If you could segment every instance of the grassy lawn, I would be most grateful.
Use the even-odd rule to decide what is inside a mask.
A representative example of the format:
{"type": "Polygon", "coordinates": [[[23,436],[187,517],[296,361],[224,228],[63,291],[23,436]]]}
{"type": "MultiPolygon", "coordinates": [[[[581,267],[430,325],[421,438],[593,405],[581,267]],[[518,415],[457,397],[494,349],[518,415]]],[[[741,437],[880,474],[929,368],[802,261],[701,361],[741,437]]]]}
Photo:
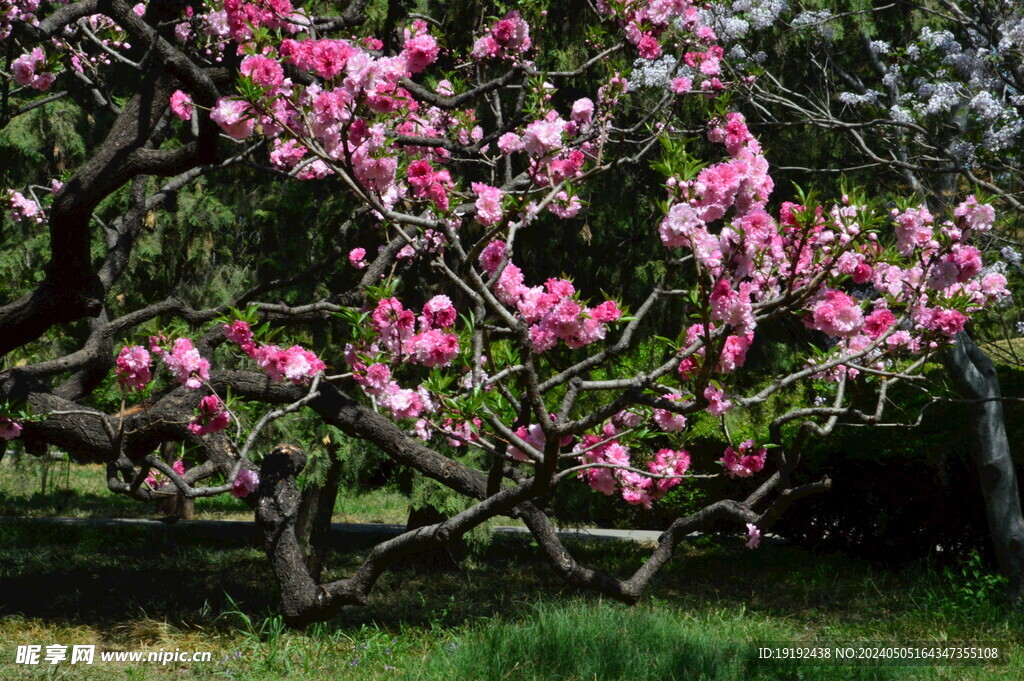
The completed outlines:
{"type": "MultiPolygon", "coordinates": [[[[105,466],[101,464],[83,465],[52,462],[46,474],[46,484],[43,490],[43,462],[27,454],[17,458],[8,455],[0,464],[0,516],[136,518],[158,517],[154,505],[141,503],[121,495],[112,494],[107,488],[105,466]]],[[[334,522],[383,523],[405,523],[408,515],[408,500],[399,493],[384,488],[360,494],[340,494],[334,509],[334,522]]],[[[254,520],[253,512],[244,502],[228,495],[195,499],[196,519],[254,520]]]]}
{"type": "MultiPolygon", "coordinates": [[[[923,565],[889,573],[843,557],[815,555],[791,546],[765,546],[749,552],[737,538],[685,546],[641,605],[631,608],[568,587],[551,572],[527,537],[497,537],[466,560],[458,572],[425,575],[408,570],[386,572],[367,608],[345,608],[330,622],[299,632],[286,630],[274,613],[276,589],[263,554],[243,537],[215,543],[169,528],[118,528],[51,527],[25,522],[0,524],[0,679],[345,679],[508,680],[819,679],[1024,679],[1024,618],[1003,611],[991,598],[983,580],[958,572],[942,574],[923,565]],[[1009,666],[773,666],[751,658],[758,641],[833,641],[998,641],[1011,655],[1009,666]],[[213,659],[208,663],[59,665],[52,669],[13,665],[18,644],[94,644],[98,650],[210,651],[213,659]]],[[[643,547],[624,543],[594,542],[570,545],[581,559],[616,573],[637,567],[645,556],[643,547]]],[[[328,579],[351,571],[370,547],[363,538],[330,553],[328,579]]]]}

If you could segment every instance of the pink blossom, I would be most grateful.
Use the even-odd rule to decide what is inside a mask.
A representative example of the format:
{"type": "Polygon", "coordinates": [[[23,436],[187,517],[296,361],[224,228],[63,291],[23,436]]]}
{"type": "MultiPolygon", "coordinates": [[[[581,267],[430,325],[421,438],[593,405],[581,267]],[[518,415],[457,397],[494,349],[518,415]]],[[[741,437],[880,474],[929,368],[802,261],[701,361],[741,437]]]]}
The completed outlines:
{"type": "Polygon", "coordinates": [[[575,101],[572,106],[570,116],[571,120],[581,125],[589,124],[592,120],[594,109],[594,102],[590,99],[585,97],[575,101]]]}
{"type": "Polygon", "coordinates": [[[7,197],[10,209],[9,215],[14,222],[22,222],[23,220],[30,219],[35,222],[41,224],[45,221],[45,215],[38,203],[13,190],[7,190],[7,197]]]}
{"type": "Polygon", "coordinates": [[[562,148],[562,135],[564,128],[564,124],[560,119],[551,121],[543,119],[531,123],[527,126],[522,138],[523,145],[526,151],[533,156],[541,157],[552,151],[562,148]]]}
{"type": "Polygon", "coordinates": [[[176,380],[189,389],[198,389],[204,381],[208,381],[210,365],[209,361],[201,357],[200,353],[194,348],[191,340],[187,338],[176,339],[170,352],[163,352],[161,356],[166,366],[170,369],[176,380]]]}
{"type": "Polygon", "coordinates": [[[409,339],[408,346],[408,352],[410,360],[427,367],[448,366],[459,351],[459,342],[457,334],[445,333],[439,329],[432,329],[416,335],[409,339]]]}
{"type": "Polygon", "coordinates": [[[252,357],[262,369],[264,369],[273,381],[279,382],[287,379],[296,384],[308,383],[320,372],[326,369],[326,365],[313,353],[297,345],[292,346],[286,350],[274,345],[264,345],[259,347],[252,353],[252,357]]]}
{"type": "Polygon", "coordinates": [[[501,189],[474,181],[471,185],[473,191],[478,197],[475,203],[477,221],[486,226],[491,226],[500,222],[502,215],[502,202],[504,194],[501,189]]]}
{"type": "Polygon", "coordinates": [[[484,248],[479,257],[479,263],[483,271],[490,275],[495,273],[501,261],[504,257],[505,249],[506,245],[504,241],[498,240],[493,240],[484,248]]]}
{"type": "Polygon", "coordinates": [[[754,329],[756,323],[753,312],[751,297],[754,287],[748,283],[741,284],[738,291],[733,289],[729,281],[723,277],[715,286],[709,298],[712,307],[711,312],[711,318],[716,321],[720,321],[732,326],[741,334],[746,334],[754,329]]]}
{"type": "MultiPolygon", "coordinates": [[[[144,482],[151,488],[155,490],[159,490],[170,483],[168,477],[158,470],[151,469],[150,474],[145,478],[144,482]]],[[[179,476],[183,476],[186,472],[183,461],[177,459],[170,468],[179,476]]]]}
{"type": "Polygon", "coordinates": [[[747,440],[740,444],[738,452],[731,446],[726,449],[723,457],[719,460],[726,470],[730,478],[743,477],[748,477],[762,470],[765,463],[767,451],[763,447],[751,454],[754,444],[752,440],[747,440]]]}
{"type": "Polygon", "coordinates": [[[566,191],[561,191],[556,196],[548,205],[549,212],[563,219],[570,219],[576,216],[582,207],[582,203],[577,195],[569,197],[566,191]]]}
{"type": "Polygon", "coordinates": [[[750,549],[754,549],[758,547],[762,535],[760,529],[755,525],[747,522],[746,526],[748,533],[748,539],[745,546],[750,549]]]}
{"type": "Polygon", "coordinates": [[[498,149],[502,154],[507,155],[524,149],[524,145],[522,140],[516,133],[508,132],[500,136],[497,143],[498,149]]]}
{"type": "Polygon", "coordinates": [[[895,323],[896,319],[895,315],[889,310],[885,308],[881,308],[874,310],[865,320],[864,327],[864,331],[871,339],[877,339],[882,335],[895,323]]]}
{"type": "Polygon", "coordinates": [[[420,322],[427,328],[439,327],[443,328],[447,328],[453,325],[457,315],[457,312],[449,297],[445,295],[439,295],[432,298],[424,305],[420,322]]]}
{"type": "Polygon", "coordinates": [[[247,322],[240,320],[235,321],[224,325],[223,332],[227,340],[236,344],[248,355],[252,356],[256,348],[256,345],[253,339],[253,334],[247,322]]]}
{"type": "Polygon", "coordinates": [[[749,333],[741,336],[737,335],[732,335],[728,336],[722,349],[716,369],[719,373],[730,373],[741,367],[745,364],[746,354],[754,338],[754,333],[749,333]]]}
{"type": "Polygon", "coordinates": [[[834,337],[849,337],[854,335],[864,326],[863,314],[856,300],[839,290],[827,290],[819,302],[812,307],[811,327],[834,337]]]}
{"type": "Polygon", "coordinates": [[[1001,297],[1009,295],[1007,288],[1007,281],[1005,276],[997,272],[991,272],[983,277],[981,283],[981,290],[986,296],[993,297],[1001,297]]]}
{"type": "MultiPolygon", "coordinates": [[[[687,420],[684,415],[669,411],[665,409],[656,408],[653,413],[653,419],[662,430],[669,432],[676,432],[681,431],[686,427],[687,420]]],[[[664,396],[666,400],[674,402],[681,401],[685,401],[681,394],[671,394],[664,396]]]]}
{"type": "Polygon", "coordinates": [[[230,415],[221,399],[216,395],[209,395],[202,398],[198,406],[198,414],[188,425],[188,429],[198,436],[224,431],[230,423],[230,415]]]}
{"type": "Polygon", "coordinates": [[[180,119],[186,121],[191,120],[193,106],[191,98],[188,94],[180,90],[176,90],[170,97],[170,107],[173,113],[180,119]]]}
{"type": "MultiPolygon", "coordinates": [[[[668,476],[683,476],[689,468],[691,461],[690,454],[685,450],[660,449],[656,454],[654,460],[648,463],[648,468],[652,474],[668,476]]],[[[663,495],[670,489],[682,483],[681,477],[658,478],[654,483],[659,496],[663,495]]]]}
{"type": "Polygon", "coordinates": [[[115,362],[115,373],[122,388],[128,391],[139,391],[145,388],[152,378],[150,365],[151,361],[150,355],[143,346],[136,345],[132,346],[126,346],[121,349],[115,362]]]}
{"type": "Polygon", "coordinates": [[[348,260],[352,266],[358,269],[366,269],[367,264],[364,259],[366,253],[364,248],[358,247],[351,250],[348,255],[348,260]]]}
{"type": "Polygon", "coordinates": [[[529,26],[522,18],[518,11],[511,11],[501,20],[491,27],[490,31],[476,40],[470,55],[477,60],[492,58],[513,58],[527,51],[531,45],[529,26]]]}
{"type": "Polygon", "coordinates": [[[974,195],[970,195],[954,209],[954,216],[962,222],[965,228],[973,230],[977,232],[985,232],[992,228],[995,217],[994,210],[991,205],[978,203],[977,199],[974,195]]]}
{"type": "Polygon", "coordinates": [[[412,418],[418,418],[425,408],[422,397],[417,391],[399,388],[396,383],[391,383],[382,399],[383,405],[389,409],[393,417],[397,419],[412,418]]]}
{"type": "Polygon", "coordinates": [[[307,148],[294,139],[284,141],[280,138],[274,139],[273,148],[270,154],[270,161],[275,166],[284,169],[290,169],[295,167],[303,158],[307,152],[307,148]]]}
{"type": "Polygon", "coordinates": [[[689,91],[693,89],[692,83],[692,79],[685,77],[677,77],[672,80],[671,85],[672,92],[676,94],[681,94],[689,91]]]}
{"type": "Polygon", "coordinates": [[[226,134],[235,139],[244,139],[252,134],[255,122],[253,118],[247,115],[250,108],[246,102],[235,99],[220,98],[210,113],[210,118],[219,125],[226,134]]]}
{"type": "Polygon", "coordinates": [[[587,312],[591,318],[597,321],[605,323],[616,321],[622,317],[622,312],[615,301],[611,300],[607,300],[587,312]]]}
{"type": "Polygon", "coordinates": [[[912,208],[900,213],[894,209],[892,213],[896,223],[896,232],[899,251],[901,255],[907,256],[911,254],[914,249],[927,245],[931,240],[933,235],[932,228],[933,217],[924,206],[917,208],[912,208]]]}
{"type": "Polygon", "coordinates": [[[641,58],[649,60],[654,60],[661,56],[661,45],[651,34],[644,34],[637,45],[641,58]]]}
{"type": "Polygon", "coordinates": [[[625,470],[617,470],[616,476],[621,486],[623,499],[631,505],[639,505],[646,509],[650,509],[653,498],[650,493],[653,485],[653,480],[645,475],[625,470]]]}
{"type": "Polygon", "coordinates": [[[956,310],[936,308],[928,312],[923,321],[925,328],[938,331],[949,337],[953,337],[958,333],[962,331],[967,321],[967,317],[962,313],[956,310]]]}
{"type": "Polygon", "coordinates": [[[434,37],[428,33],[423,32],[405,41],[402,52],[407,62],[409,71],[414,74],[422,71],[437,60],[439,48],[434,37]]]}
{"type": "Polygon", "coordinates": [[[732,408],[733,404],[724,397],[724,392],[709,385],[705,389],[703,394],[709,403],[707,409],[709,413],[715,416],[721,416],[732,408]]]}
{"type": "Polygon", "coordinates": [[[35,47],[32,51],[17,58],[11,64],[11,68],[15,81],[19,85],[30,87],[37,90],[44,91],[49,89],[55,79],[55,75],[41,70],[45,67],[46,59],[45,54],[40,47],[35,47]]]}
{"type": "Polygon", "coordinates": [[[663,245],[667,248],[673,248],[690,245],[690,239],[693,234],[704,227],[704,223],[698,211],[688,203],[678,203],[673,206],[659,227],[659,234],[663,245]]]}
{"type": "Polygon", "coordinates": [[[192,30],[191,25],[187,22],[181,22],[176,25],[174,29],[174,35],[179,42],[184,43],[188,41],[192,34],[192,30]]]}
{"type": "Polygon", "coordinates": [[[258,473],[246,468],[241,468],[238,472],[230,490],[231,495],[238,498],[243,498],[248,496],[257,490],[259,486],[259,477],[258,473]]]}
{"type": "Polygon", "coordinates": [[[240,66],[240,70],[243,75],[249,76],[256,85],[265,88],[272,88],[281,85],[284,80],[284,74],[281,65],[276,61],[261,55],[252,55],[244,59],[240,66]]]}

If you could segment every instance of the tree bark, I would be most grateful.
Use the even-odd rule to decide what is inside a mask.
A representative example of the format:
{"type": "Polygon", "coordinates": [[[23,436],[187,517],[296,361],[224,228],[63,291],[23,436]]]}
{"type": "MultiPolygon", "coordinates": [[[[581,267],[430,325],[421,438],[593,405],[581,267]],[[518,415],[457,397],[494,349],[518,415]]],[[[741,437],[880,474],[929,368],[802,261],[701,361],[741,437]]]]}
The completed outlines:
{"type": "Polygon", "coordinates": [[[303,491],[296,524],[296,533],[306,555],[306,563],[312,579],[319,581],[322,573],[331,521],[341,478],[341,463],[337,457],[338,447],[328,447],[330,462],[323,486],[312,486],[303,491]]]}
{"type": "Polygon", "coordinates": [[[991,535],[1000,571],[1009,581],[1007,597],[1011,605],[1019,608],[1024,602],[1024,517],[1022,513],[1017,481],[1005,428],[1001,391],[995,366],[966,333],[960,333],[957,339],[957,345],[946,353],[946,364],[951,376],[964,397],[976,401],[971,407],[973,454],[978,470],[991,535]]]}

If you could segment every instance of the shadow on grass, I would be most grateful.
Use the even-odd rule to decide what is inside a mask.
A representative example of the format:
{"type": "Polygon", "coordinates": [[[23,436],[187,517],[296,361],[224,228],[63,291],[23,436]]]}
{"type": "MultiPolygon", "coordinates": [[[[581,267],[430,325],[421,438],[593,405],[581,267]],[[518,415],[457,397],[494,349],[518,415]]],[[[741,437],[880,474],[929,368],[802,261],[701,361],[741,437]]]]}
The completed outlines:
{"type": "MultiPolygon", "coordinates": [[[[128,621],[144,615],[188,627],[197,626],[228,630],[235,623],[216,616],[236,608],[252,618],[275,615],[278,595],[275,578],[255,536],[239,534],[211,539],[179,526],[139,527],[108,527],[56,526],[28,520],[0,523],[0,614],[92,624],[128,621]]],[[[768,546],[752,552],[743,548],[740,538],[685,544],[652,587],[647,601],[684,609],[741,609],[769,617],[797,617],[812,621],[838,617],[848,624],[869,624],[894,613],[912,611],[930,576],[921,568],[891,574],[839,556],[816,556],[794,547],[768,546]]],[[[371,597],[369,607],[343,607],[332,623],[345,628],[370,624],[395,631],[405,626],[456,626],[521,610],[524,605],[580,597],[593,600],[601,597],[569,586],[554,573],[530,538],[499,535],[455,572],[423,573],[406,569],[385,572],[371,597]]],[[[650,548],[627,542],[581,542],[567,544],[579,561],[623,577],[641,565],[650,548]]],[[[376,541],[373,537],[343,535],[328,554],[324,581],[350,575],[376,541]]]]}

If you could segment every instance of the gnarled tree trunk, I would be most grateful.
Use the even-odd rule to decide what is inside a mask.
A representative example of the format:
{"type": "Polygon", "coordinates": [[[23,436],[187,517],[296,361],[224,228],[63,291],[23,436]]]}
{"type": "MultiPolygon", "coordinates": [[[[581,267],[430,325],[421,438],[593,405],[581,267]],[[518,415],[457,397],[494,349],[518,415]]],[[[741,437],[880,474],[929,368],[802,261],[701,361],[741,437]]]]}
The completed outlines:
{"type": "Polygon", "coordinates": [[[1013,606],[1020,607],[1024,602],[1024,517],[1022,513],[1017,481],[1006,434],[1001,393],[995,365],[974,343],[966,333],[960,333],[957,339],[957,345],[948,351],[946,361],[948,370],[964,397],[975,401],[971,408],[973,453],[978,469],[991,536],[1001,573],[1009,580],[1008,599],[1013,606]]]}

